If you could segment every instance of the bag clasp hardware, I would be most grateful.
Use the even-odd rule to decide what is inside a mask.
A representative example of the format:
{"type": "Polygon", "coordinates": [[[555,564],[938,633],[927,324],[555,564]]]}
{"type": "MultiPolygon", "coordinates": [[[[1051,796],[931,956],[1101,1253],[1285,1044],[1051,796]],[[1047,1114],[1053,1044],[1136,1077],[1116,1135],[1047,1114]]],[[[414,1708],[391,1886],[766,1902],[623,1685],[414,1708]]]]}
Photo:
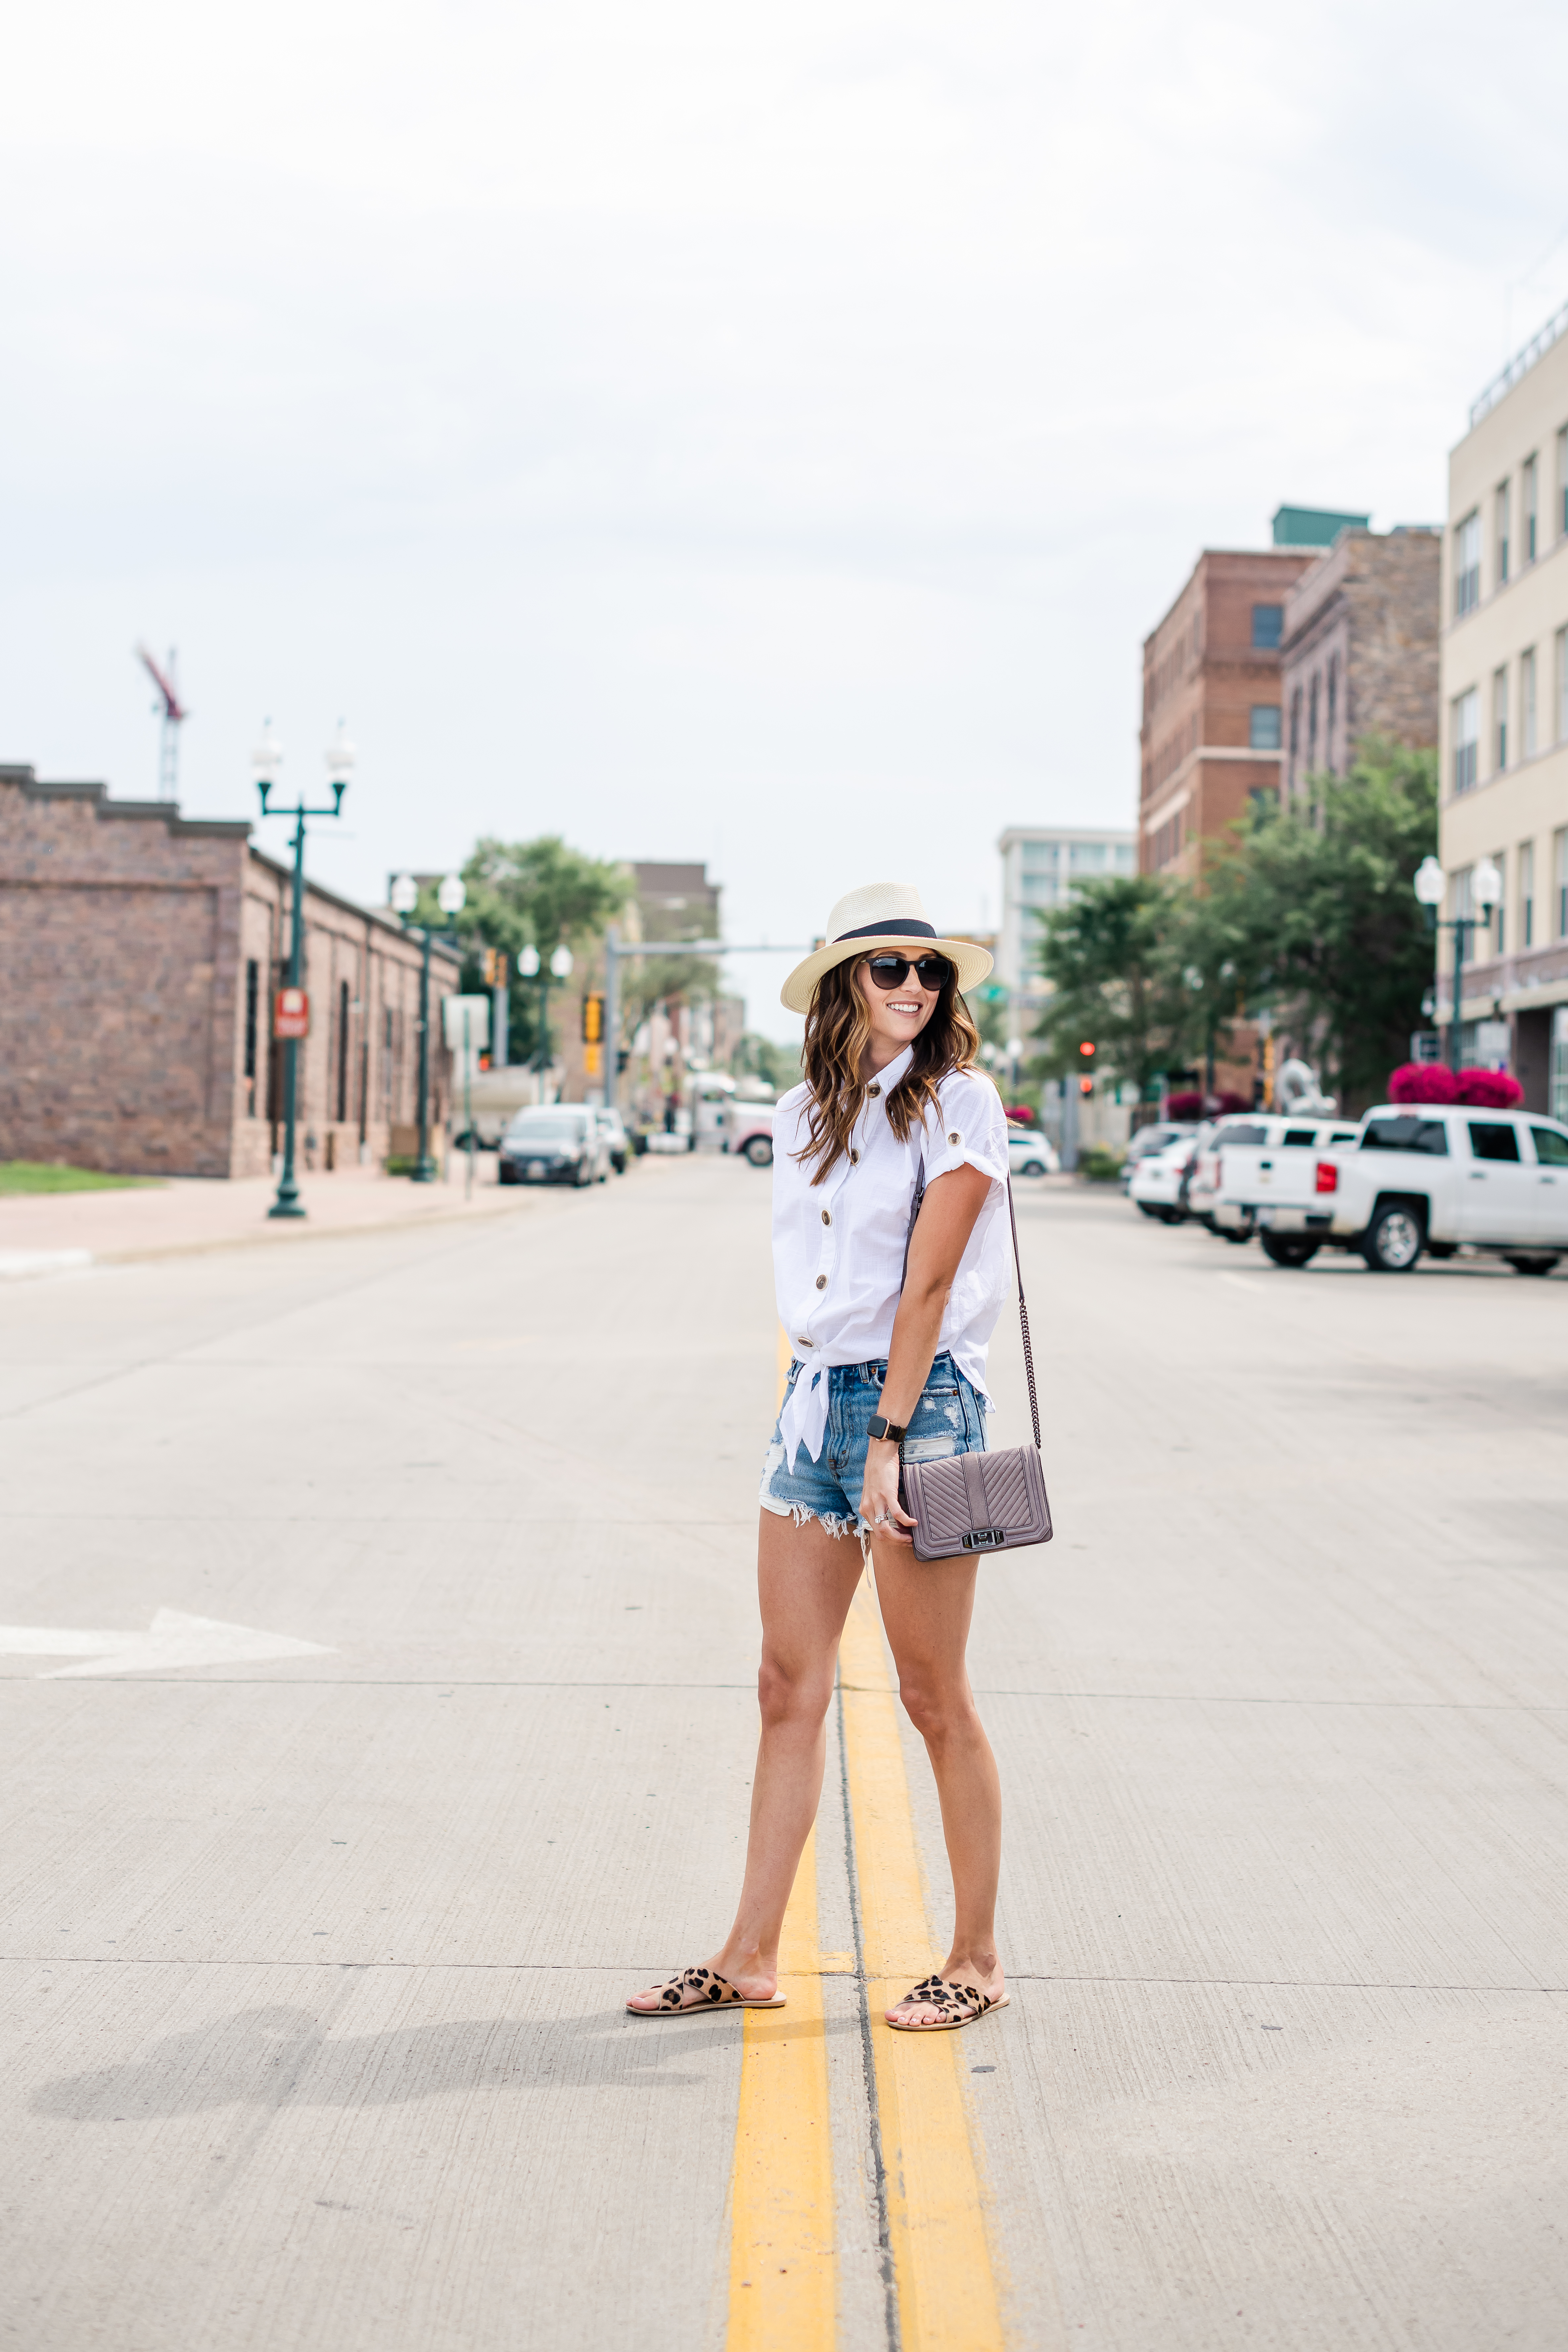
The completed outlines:
{"type": "Polygon", "coordinates": [[[962,1538],[963,1549],[974,1550],[1000,1546],[1005,1542],[1005,1529],[998,1528],[972,1529],[962,1538]]]}

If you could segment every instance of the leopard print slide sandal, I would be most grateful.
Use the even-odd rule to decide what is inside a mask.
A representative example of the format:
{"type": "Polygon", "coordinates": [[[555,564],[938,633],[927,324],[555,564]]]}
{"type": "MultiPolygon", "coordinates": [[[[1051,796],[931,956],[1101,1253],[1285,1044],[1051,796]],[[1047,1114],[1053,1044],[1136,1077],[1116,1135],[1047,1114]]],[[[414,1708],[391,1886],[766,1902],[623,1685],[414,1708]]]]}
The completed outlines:
{"type": "Polygon", "coordinates": [[[963,1982],[950,1982],[933,1975],[914,1987],[896,2007],[916,2002],[940,2011],[938,2019],[925,2022],[889,2016],[885,2021],[892,2030],[918,2032],[942,2032],[964,2027],[993,2010],[1009,2005],[1009,1995],[988,1996],[977,1986],[963,1982]]]}
{"type": "Polygon", "coordinates": [[[737,2006],[747,2009],[780,2009],[786,2005],[786,1997],[780,1992],[766,2000],[748,1999],[729,1980],[707,1967],[684,1969],[658,1989],[658,2006],[644,2009],[628,2000],[626,2007],[632,2015],[659,2017],[737,2006]]]}

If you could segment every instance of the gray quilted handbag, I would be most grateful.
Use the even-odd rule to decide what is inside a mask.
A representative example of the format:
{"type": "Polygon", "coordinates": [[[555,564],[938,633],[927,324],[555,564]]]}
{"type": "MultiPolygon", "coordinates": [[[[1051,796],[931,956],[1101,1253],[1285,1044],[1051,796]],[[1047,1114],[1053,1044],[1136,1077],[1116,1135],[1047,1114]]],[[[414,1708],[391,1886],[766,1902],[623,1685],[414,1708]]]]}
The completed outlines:
{"type": "MultiPolygon", "coordinates": [[[[900,1464],[900,1503],[913,1519],[912,1544],[917,1559],[930,1560],[1041,1544],[1051,1539],[1053,1529],[1043,1475],[1040,1429],[1030,1339],[1009,1175],[1007,1192],[1025,1363],[1034,1444],[994,1453],[973,1451],[934,1461],[900,1464]]],[[[926,1188],[922,1163],[915,1192],[904,1253],[907,1271],[909,1243],[926,1188]]]]}

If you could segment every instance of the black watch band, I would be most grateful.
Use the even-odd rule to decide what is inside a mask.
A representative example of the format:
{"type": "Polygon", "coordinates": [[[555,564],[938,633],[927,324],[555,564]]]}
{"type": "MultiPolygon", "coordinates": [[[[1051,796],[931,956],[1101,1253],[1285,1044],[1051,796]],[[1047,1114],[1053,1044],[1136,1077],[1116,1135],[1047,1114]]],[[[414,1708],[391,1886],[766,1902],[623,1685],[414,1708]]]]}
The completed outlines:
{"type": "Polygon", "coordinates": [[[872,1415],[868,1425],[869,1438],[877,1440],[884,1440],[901,1444],[907,1434],[907,1425],[900,1425],[891,1422],[879,1415],[872,1415]]]}

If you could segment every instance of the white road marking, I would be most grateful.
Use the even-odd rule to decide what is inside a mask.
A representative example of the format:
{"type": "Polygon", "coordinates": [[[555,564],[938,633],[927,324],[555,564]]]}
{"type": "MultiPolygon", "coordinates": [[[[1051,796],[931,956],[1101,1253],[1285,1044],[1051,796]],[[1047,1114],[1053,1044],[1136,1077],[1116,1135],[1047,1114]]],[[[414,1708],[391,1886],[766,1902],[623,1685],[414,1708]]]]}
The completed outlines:
{"type": "Polygon", "coordinates": [[[47,1669],[39,1679],[103,1676],[162,1668],[269,1660],[287,1656],[331,1654],[331,1646],[161,1608],[146,1632],[97,1631],[58,1627],[0,1626],[0,1654],[86,1657],[89,1664],[47,1669]]]}

